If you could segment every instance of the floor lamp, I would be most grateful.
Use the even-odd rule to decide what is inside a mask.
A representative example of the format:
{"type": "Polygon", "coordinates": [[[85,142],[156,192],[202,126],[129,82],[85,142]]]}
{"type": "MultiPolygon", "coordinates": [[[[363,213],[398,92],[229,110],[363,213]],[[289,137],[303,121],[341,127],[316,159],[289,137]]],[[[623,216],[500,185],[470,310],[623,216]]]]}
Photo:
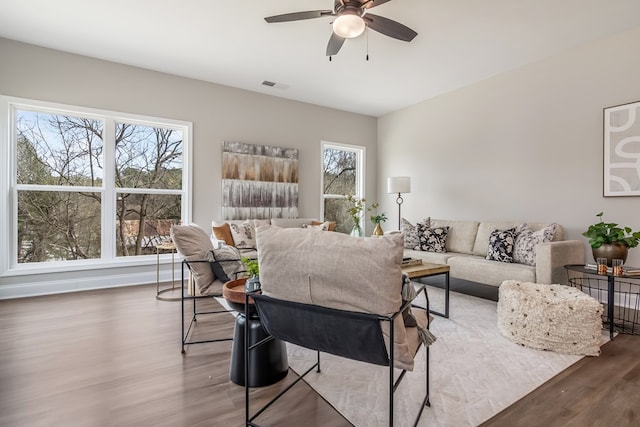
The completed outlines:
{"type": "Polygon", "coordinates": [[[398,230],[400,230],[401,218],[401,206],[403,202],[402,193],[410,193],[411,190],[410,185],[410,177],[388,177],[387,180],[387,192],[395,194],[397,193],[397,197],[396,202],[398,205],[398,230]]]}

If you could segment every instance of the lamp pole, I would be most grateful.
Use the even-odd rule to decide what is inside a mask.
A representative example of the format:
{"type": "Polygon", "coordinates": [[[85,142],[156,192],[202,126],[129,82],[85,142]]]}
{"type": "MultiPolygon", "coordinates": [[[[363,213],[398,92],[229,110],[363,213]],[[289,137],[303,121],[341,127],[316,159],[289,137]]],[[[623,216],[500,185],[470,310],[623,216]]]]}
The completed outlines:
{"type": "Polygon", "coordinates": [[[410,177],[388,177],[387,180],[387,193],[392,194],[397,194],[396,202],[398,205],[398,230],[402,229],[401,228],[401,206],[403,202],[402,194],[411,192],[410,177]]]}
{"type": "Polygon", "coordinates": [[[403,199],[400,192],[399,192],[396,201],[397,205],[398,203],[398,230],[402,229],[401,228],[401,206],[403,202],[403,199]]]}

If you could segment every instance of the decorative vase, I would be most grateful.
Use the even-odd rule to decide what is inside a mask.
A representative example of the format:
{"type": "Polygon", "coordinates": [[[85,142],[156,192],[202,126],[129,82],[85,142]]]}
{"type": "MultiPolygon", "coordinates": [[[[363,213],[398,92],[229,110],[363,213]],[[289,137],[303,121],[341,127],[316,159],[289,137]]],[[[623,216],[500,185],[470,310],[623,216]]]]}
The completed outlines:
{"type": "Polygon", "coordinates": [[[245,292],[252,292],[261,288],[261,285],[259,280],[259,276],[252,276],[246,280],[245,287],[245,292]]]}
{"type": "Polygon", "coordinates": [[[626,261],[628,253],[628,248],[625,244],[621,243],[610,243],[608,244],[603,244],[598,248],[592,248],[592,253],[595,261],[598,258],[607,258],[607,266],[612,266],[612,259],[622,259],[624,264],[626,261]]]}
{"type": "Polygon", "coordinates": [[[350,234],[353,237],[362,237],[362,231],[360,227],[354,226],[350,234]]]}
{"type": "Polygon", "coordinates": [[[375,230],[374,228],[373,234],[377,236],[381,236],[384,235],[384,232],[382,228],[380,223],[378,222],[376,225],[375,230]]]}

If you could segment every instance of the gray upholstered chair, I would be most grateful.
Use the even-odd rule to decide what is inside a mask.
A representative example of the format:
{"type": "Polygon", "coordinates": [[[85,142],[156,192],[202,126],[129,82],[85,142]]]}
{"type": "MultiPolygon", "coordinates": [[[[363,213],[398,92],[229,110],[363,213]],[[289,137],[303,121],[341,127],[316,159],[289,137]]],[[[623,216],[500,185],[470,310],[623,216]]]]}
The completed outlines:
{"type": "MultiPolygon", "coordinates": [[[[409,299],[415,295],[412,283],[404,289],[401,268],[403,249],[403,236],[398,234],[374,238],[357,238],[342,234],[310,229],[283,229],[271,226],[262,226],[257,229],[257,245],[261,274],[262,294],[251,294],[262,326],[271,337],[302,346],[317,351],[317,362],[301,375],[298,381],[315,368],[320,373],[320,351],[360,361],[389,367],[389,425],[393,425],[393,393],[406,372],[413,369],[415,357],[421,345],[432,343],[433,337],[428,330],[428,298],[422,286],[427,306],[422,308],[412,307],[409,299]],[[402,371],[394,382],[394,367],[402,371]]],[[[415,420],[417,424],[425,406],[429,406],[428,346],[423,353],[426,360],[425,377],[425,395],[415,420]]],[[[253,420],[284,393],[280,394],[265,407],[251,414],[249,401],[250,393],[246,386],[246,425],[256,426],[253,420]]],[[[252,352],[262,344],[253,342],[245,335],[245,361],[248,368],[252,352]]],[[[245,374],[248,379],[251,372],[245,367],[245,374]]]]}

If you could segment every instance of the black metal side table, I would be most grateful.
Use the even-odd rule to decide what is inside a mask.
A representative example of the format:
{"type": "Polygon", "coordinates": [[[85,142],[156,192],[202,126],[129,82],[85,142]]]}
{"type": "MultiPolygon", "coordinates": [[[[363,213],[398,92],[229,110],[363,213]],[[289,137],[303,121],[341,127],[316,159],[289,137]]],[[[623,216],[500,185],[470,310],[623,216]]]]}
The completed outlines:
{"type": "Polygon", "coordinates": [[[640,333],[640,275],[625,273],[630,270],[640,270],[635,267],[625,267],[622,275],[613,275],[610,271],[606,274],[598,274],[596,270],[581,265],[565,265],[571,286],[578,288],[602,302],[602,293],[606,290],[607,309],[606,320],[609,325],[610,339],[614,339],[614,332],[617,328],[619,332],[624,333],[636,334],[640,333]],[[571,277],[570,271],[582,273],[579,277],[571,277]],[[604,283],[606,279],[606,288],[599,285],[604,283]],[[633,283],[630,279],[638,281],[633,283]],[[584,278],[585,274],[590,276],[584,278]]]}
{"type": "MultiPolygon", "coordinates": [[[[231,307],[237,310],[232,347],[230,367],[230,379],[233,383],[245,386],[245,347],[254,345],[269,338],[261,323],[251,297],[247,299],[244,289],[246,278],[242,278],[226,282],[223,287],[223,295],[231,307]],[[244,304],[248,301],[246,309],[244,304]],[[244,341],[246,336],[248,342],[244,341]]],[[[272,339],[256,349],[255,354],[250,359],[247,367],[250,380],[249,387],[261,387],[273,384],[283,379],[288,373],[288,360],[285,342],[278,339],[272,339]]]]}

